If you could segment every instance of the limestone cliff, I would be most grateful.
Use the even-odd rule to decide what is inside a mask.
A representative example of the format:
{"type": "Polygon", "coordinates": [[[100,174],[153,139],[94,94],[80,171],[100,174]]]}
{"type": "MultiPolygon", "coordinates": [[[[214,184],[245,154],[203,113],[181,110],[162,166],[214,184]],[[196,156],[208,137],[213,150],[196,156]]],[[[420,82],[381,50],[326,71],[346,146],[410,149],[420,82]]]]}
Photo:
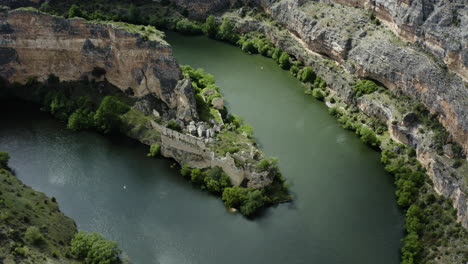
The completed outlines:
{"type": "Polygon", "coordinates": [[[468,26],[468,6],[466,1],[462,0],[450,1],[438,0],[434,1],[420,0],[406,0],[402,1],[392,0],[332,0],[323,2],[331,2],[368,9],[376,14],[377,17],[388,25],[401,39],[420,44],[435,55],[443,59],[449,68],[460,75],[467,81],[468,79],[468,26]]]}
{"type": "Polygon", "coordinates": [[[409,95],[422,101],[432,112],[437,114],[441,123],[446,127],[456,141],[468,150],[468,89],[461,78],[454,75],[440,67],[425,54],[392,38],[391,34],[373,26],[371,21],[359,10],[338,6],[332,6],[308,2],[301,5],[298,1],[286,0],[274,3],[268,6],[268,10],[276,20],[301,39],[310,50],[331,58],[343,64],[349,72],[364,78],[374,79],[383,84],[389,89],[409,95]]]}
{"type": "Polygon", "coordinates": [[[0,12],[0,76],[11,82],[25,83],[31,77],[36,77],[41,81],[46,79],[51,73],[59,77],[61,81],[78,80],[105,80],[125,92],[138,98],[149,96],[154,97],[163,102],[168,109],[176,109],[177,118],[185,121],[189,121],[197,118],[193,89],[186,89],[177,83],[182,79],[181,71],[172,55],[171,47],[155,33],[149,36],[150,41],[146,41],[146,37],[136,33],[131,33],[113,24],[89,23],[82,19],[73,19],[69,20],[44,14],[36,11],[20,10],[0,12]]]}
{"type": "MultiPolygon", "coordinates": [[[[71,92],[64,88],[71,97],[96,94],[96,97],[102,97],[117,90],[120,95],[125,94],[135,102],[133,109],[124,117],[122,132],[148,145],[157,144],[161,146],[161,154],[166,157],[175,159],[179,164],[199,168],[222,167],[234,185],[244,184],[250,187],[263,188],[273,183],[275,173],[259,172],[255,165],[263,156],[249,157],[249,163],[241,156],[232,158],[229,154],[222,156],[207,147],[205,143],[213,144],[217,142],[216,134],[229,127],[223,125],[223,121],[211,120],[197,123],[198,135],[191,135],[189,128],[199,120],[194,90],[189,77],[183,75],[173,56],[170,45],[162,39],[163,34],[150,27],[129,25],[122,23],[94,23],[81,19],[68,19],[53,16],[29,9],[19,9],[12,11],[4,9],[0,12],[0,77],[7,80],[6,87],[0,87],[5,90],[5,94],[32,100],[30,95],[39,89],[50,89],[46,86],[41,86],[37,84],[21,86],[11,84],[17,82],[23,84],[34,78],[41,82],[48,80],[50,74],[54,74],[62,81],[83,81],[96,84],[78,91],[71,92]],[[176,124],[182,133],[177,132],[164,126],[169,120],[176,124]],[[243,161],[242,165],[236,164],[235,159],[243,161]]],[[[258,153],[257,148],[251,145],[252,153],[258,153]]]]}

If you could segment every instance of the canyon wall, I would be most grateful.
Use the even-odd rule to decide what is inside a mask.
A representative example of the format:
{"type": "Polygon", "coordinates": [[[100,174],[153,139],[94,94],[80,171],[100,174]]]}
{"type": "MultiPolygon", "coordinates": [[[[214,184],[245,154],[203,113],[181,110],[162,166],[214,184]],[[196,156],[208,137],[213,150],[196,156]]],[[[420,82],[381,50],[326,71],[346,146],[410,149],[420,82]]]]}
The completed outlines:
{"type": "Polygon", "coordinates": [[[182,73],[173,56],[170,45],[153,34],[148,42],[141,34],[131,33],[112,24],[87,23],[84,19],[65,19],[44,14],[36,11],[20,10],[8,11],[4,10],[0,14],[0,76],[11,82],[25,83],[30,77],[37,77],[39,81],[43,81],[52,73],[57,76],[63,81],[82,80],[105,80],[125,92],[138,98],[149,96],[157,98],[165,104],[167,109],[177,109],[178,119],[189,121],[196,117],[196,108],[193,89],[184,89],[183,85],[178,85],[182,77],[182,73]]]}
{"type": "Polygon", "coordinates": [[[283,27],[279,27],[269,22],[256,19],[249,16],[243,16],[241,11],[227,12],[224,16],[234,22],[238,31],[243,33],[255,31],[265,34],[276,45],[313,68],[327,83],[333,96],[342,100],[349,105],[357,105],[367,116],[373,116],[386,121],[391,137],[395,140],[417,149],[417,158],[427,170],[437,192],[452,200],[454,207],[458,209],[458,219],[464,227],[468,227],[468,207],[466,175],[466,162],[460,169],[453,166],[455,160],[439,153],[435,148],[434,133],[430,128],[419,125],[406,126],[402,120],[404,115],[412,111],[417,102],[421,101],[435,114],[451,135],[451,139],[461,144],[466,152],[468,144],[468,90],[461,77],[446,69],[430,55],[401,41],[385,26],[380,26],[369,17],[368,13],[361,9],[344,6],[305,1],[301,4],[296,1],[277,1],[264,6],[283,27]],[[357,77],[375,80],[392,90],[394,94],[407,98],[405,102],[376,97],[371,100],[355,99],[353,95],[353,87],[357,77]]]}
{"type": "MultiPolygon", "coordinates": [[[[82,19],[67,19],[52,16],[35,11],[21,9],[10,11],[4,9],[0,14],[0,76],[10,82],[26,83],[31,77],[37,77],[39,81],[46,81],[51,73],[59,77],[61,81],[89,80],[94,81],[106,81],[138,101],[134,108],[139,112],[158,113],[153,118],[166,120],[177,119],[182,127],[193,121],[198,119],[194,90],[188,77],[184,77],[172,54],[171,47],[159,35],[143,36],[139,33],[129,33],[126,28],[112,24],[90,23],[82,19]]],[[[230,178],[233,185],[246,183],[249,187],[262,188],[272,183],[274,175],[267,172],[257,172],[256,166],[247,162],[239,168],[229,153],[223,157],[218,156],[205,143],[206,138],[199,138],[169,129],[152,121],[145,125],[129,123],[127,135],[149,145],[157,143],[161,145],[161,154],[165,157],[172,158],[180,164],[196,168],[204,168],[221,167],[230,178]],[[148,134],[159,135],[149,140],[144,136],[148,134]],[[140,127],[134,131],[135,125],[140,127]]],[[[13,84],[9,89],[15,89],[13,84]]]]}
{"type": "Polygon", "coordinates": [[[404,44],[383,29],[378,28],[361,10],[340,6],[333,6],[308,2],[301,4],[293,0],[282,0],[268,6],[268,10],[276,20],[305,43],[308,49],[339,62],[351,73],[363,78],[370,78],[383,84],[388,88],[398,93],[402,93],[422,101],[431,112],[437,114],[440,121],[456,141],[468,152],[468,89],[462,78],[453,74],[441,67],[426,54],[404,44]]]}
{"type": "Polygon", "coordinates": [[[389,26],[401,39],[419,44],[432,53],[443,60],[450,70],[454,71],[468,82],[468,3],[464,0],[447,1],[443,0],[362,0],[324,0],[321,2],[336,3],[367,9],[372,12],[374,12],[379,19],[389,26]]]}

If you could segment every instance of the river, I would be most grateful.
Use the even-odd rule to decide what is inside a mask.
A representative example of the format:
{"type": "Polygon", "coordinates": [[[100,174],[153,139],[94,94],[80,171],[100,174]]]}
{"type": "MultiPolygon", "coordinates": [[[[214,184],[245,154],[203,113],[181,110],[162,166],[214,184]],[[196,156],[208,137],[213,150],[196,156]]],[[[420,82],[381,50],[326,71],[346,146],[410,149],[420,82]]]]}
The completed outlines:
{"type": "Polygon", "coordinates": [[[303,94],[302,85],[287,72],[280,69],[273,61],[263,57],[247,55],[236,47],[202,37],[188,37],[169,32],[168,40],[173,46],[174,54],[180,63],[200,67],[215,75],[225,97],[230,111],[241,116],[254,127],[255,136],[266,154],[279,158],[281,171],[290,184],[290,189],[295,198],[294,202],[270,207],[260,219],[249,220],[238,214],[231,214],[225,209],[221,200],[192,186],[171,167],[173,160],[146,158],[147,147],[123,137],[108,137],[92,132],[75,132],[67,130],[64,125],[31,105],[19,102],[0,102],[0,149],[11,153],[10,164],[20,179],[34,188],[56,198],[65,214],[75,219],[80,229],[101,232],[108,238],[117,241],[135,264],[236,263],[292,264],[297,263],[363,264],[370,263],[399,263],[399,250],[403,233],[403,218],[396,204],[391,176],[386,173],[379,161],[379,154],[366,146],[352,133],[343,129],[328,115],[326,106],[303,94]]]}

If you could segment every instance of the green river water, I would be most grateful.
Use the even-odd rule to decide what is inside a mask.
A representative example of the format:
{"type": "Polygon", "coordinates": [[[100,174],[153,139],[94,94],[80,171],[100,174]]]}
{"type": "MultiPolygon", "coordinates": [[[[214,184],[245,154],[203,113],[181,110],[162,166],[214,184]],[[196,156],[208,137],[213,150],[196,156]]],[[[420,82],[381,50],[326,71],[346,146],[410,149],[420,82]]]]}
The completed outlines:
{"type": "Polygon", "coordinates": [[[9,152],[12,157],[10,163],[19,178],[34,188],[56,198],[65,214],[75,219],[80,229],[101,232],[108,238],[117,241],[135,264],[236,263],[288,264],[301,263],[354,263],[358,264],[399,263],[399,250],[403,233],[403,218],[396,204],[392,179],[384,170],[379,161],[379,154],[366,146],[352,133],[341,128],[333,118],[329,116],[324,105],[303,94],[303,87],[287,72],[282,70],[270,59],[246,54],[236,47],[202,37],[187,37],[168,32],[168,40],[173,46],[174,54],[180,63],[200,67],[215,75],[232,113],[242,116],[254,129],[256,138],[267,155],[279,157],[281,171],[290,184],[290,189],[295,198],[294,202],[271,207],[259,218],[252,221],[227,211],[221,200],[192,186],[172,167],[172,160],[146,158],[148,147],[122,137],[106,137],[93,132],[73,132],[65,129],[64,125],[31,105],[19,102],[0,102],[0,149],[9,152]]]}

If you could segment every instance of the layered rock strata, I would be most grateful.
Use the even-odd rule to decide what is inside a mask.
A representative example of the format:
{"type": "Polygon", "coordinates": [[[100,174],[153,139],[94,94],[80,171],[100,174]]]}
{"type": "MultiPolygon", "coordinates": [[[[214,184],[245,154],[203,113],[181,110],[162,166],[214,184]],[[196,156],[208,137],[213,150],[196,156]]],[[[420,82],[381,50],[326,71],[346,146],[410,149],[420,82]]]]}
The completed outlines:
{"type": "Polygon", "coordinates": [[[50,73],[58,76],[62,81],[81,80],[105,80],[127,93],[139,98],[150,95],[160,99],[169,109],[177,109],[177,118],[188,121],[196,117],[196,107],[192,89],[184,89],[178,83],[182,78],[182,74],[172,54],[171,48],[162,38],[155,41],[145,41],[142,35],[135,33],[130,33],[112,24],[87,23],[84,19],[74,19],[68,20],[32,11],[17,10],[9,12],[5,11],[0,14],[0,75],[11,82],[25,83],[31,77],[37,77],[39,81],[44,81],[50,73]]]}
{"type": "MultiPolygon", "coordinates": [[[[18,10],[10,11],[3,9],[0,13],[0,76],[10,82],[27,83],[32,77],[44,82],[52,74],[58,76],[61,81],[71,81],[82,80],[108,83],[117,88],[130,97],[138,101],[133,109],[153,116],[154,120],[175,120],[183,128],[198,119],[194,90],[189,77],[184,77],[172,54],[171,47],[155,31],[150,35],[129,32],[125,25],[90,23],[82,19],[66,19],[28,10],[18,10]]],[[[230,177],[234,186],[246,183],[249,187],[262,188],[272,183],[274,177],[266,173],[257,172],[254,165],[245,164],[239,169],[231,156],[219,157],[205,146],[206,138],[193,136],[177,132],[151,121],[135,132],[131,126],[136,124],[129,124],[129,130],[126,134],[146,144],[160,144],[163,156],[173,158],[180,164],[185,164],[199,168],[222,167],[230,177]],[[150,133],[158,136],[148,140],[143,136],[150,133]]],[[[209,139],[215,141],[213,129],[209,129],[209,139]]]]}
{"type": "Polygon", "coordinates": [[[459,143],[467,152],[468,142],[468,90],[462,78],[446,70],[424,53],[405,44],[384,27],[375,25],[366,12],[359,9],[342,6],[303,2],[282,0],[264,6],[276,20],[280,22],[283,28],[275,26],[268,22],[258,20],[248,16],[244,17],[241,12],[228,13],[224,15],[235,23],[239,32],[262,32],[278,46],[314,69],[327,83],[333,94],[340,98],[349,105],[357,104],[363,112],[370,116],[374,116],[386,121],[393,138],[416,149],[419,161],[428,171],[437,192],[451,199],[458,210],[458,220],[468,228],[468,211],[467,184],[464,178],[466,170],[452,168],[454,160],[438,154],[432,140],[432,133],[429,128],[424,129],[428,136],[421,136],[418,125],[407,129],[403,124],[395,126],[391,123],[402,121],[402,116],[389,114],[397,112],[398,102],[385,101],[380,98],[356,101],[353,96],[353,86],[357,77],[372,79],[384,85],[397,95],[408,96],[416,102],[422,101],[447,129],[451,135],[451,139],[459,143]],[[373,107],[366,107],[367,103],[373,107]]]}

